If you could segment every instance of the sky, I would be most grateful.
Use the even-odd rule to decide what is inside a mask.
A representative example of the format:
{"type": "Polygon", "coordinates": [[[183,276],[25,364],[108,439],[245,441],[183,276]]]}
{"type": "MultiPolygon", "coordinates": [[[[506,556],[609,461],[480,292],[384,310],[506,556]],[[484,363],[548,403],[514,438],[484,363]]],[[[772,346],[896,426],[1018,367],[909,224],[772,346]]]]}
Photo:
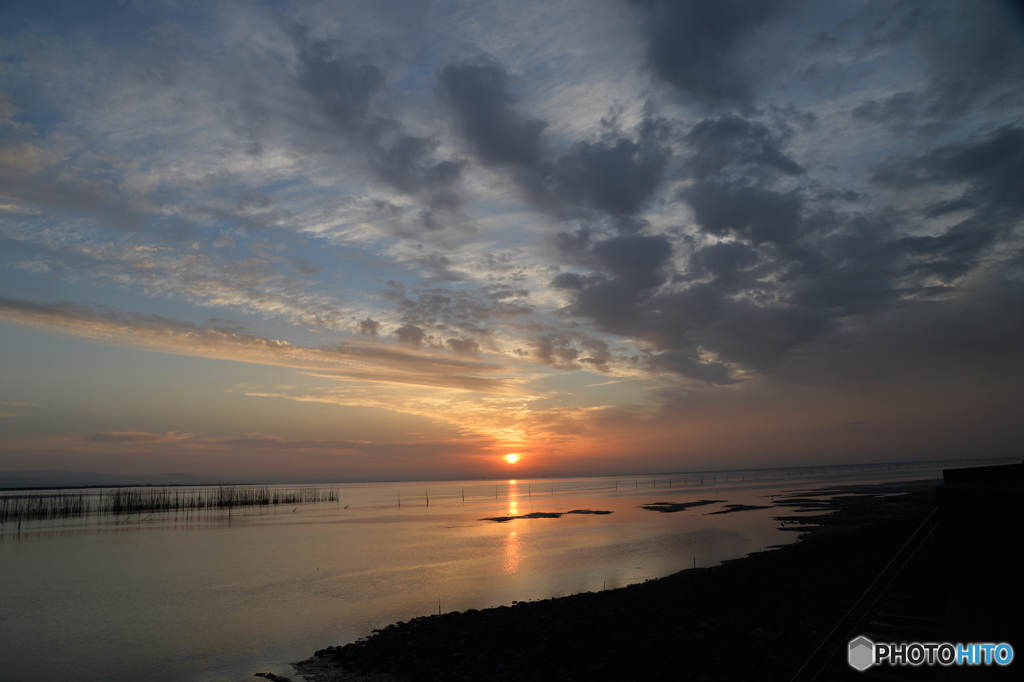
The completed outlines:
{"type": "Polygon", "coordinates": [[[138,475],[178,472],[236,480],[375,480],[605,474],[1021,454],[1024,428],[1024,6],[1008,0],[521,0],[332,2],[145,0],[97,3],[6,0],[0,4],[0,470],[55,469],[138,475]]]}

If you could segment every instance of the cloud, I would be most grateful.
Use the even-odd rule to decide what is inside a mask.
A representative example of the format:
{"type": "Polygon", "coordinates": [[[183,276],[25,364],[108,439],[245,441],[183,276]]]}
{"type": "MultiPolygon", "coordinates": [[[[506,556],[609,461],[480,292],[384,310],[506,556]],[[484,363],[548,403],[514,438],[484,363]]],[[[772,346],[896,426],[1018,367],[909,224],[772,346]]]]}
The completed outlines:
{"type": "Polygon", "coordinates": [[[747,185],[739,182],[729,183],[704,182],[695,185],[680,192],[680,196],[692,206],[697,221],[707,233],[717,236],[738,236],[755,244],[766,242],[785,243],[792,242],[798,233],[802,198],[795,192],[779,192],[747,185]]]}
{"type": "Polygon", "coordinates": [[[359,332],[363,335],[373,337],[377,336],[381,326],[380,322],[376,321],[371,318],[368,318],[359,322],[359,332]]]}
{"type": "Polygon", "coordinates": [[[731,169],[737,169],[762,176],[766,173],[790,175],[801,175],[805,171],[782,150],[789,131],[773,131],[763,123],[732,114],[705,119],[696,123],[683,138],[690,152],[686,159],[686,172],[697,179],[704,179],[731,169]]]}
{"type": "Polygon", "coordinates": [[[188,302],[205,307],[233,306],[245,311],[282,317],[296,323],[316,328],[339,328],[343,317],[343,303],[330,293],[312,290],[291,272],[278,266],[280,259],[275,253],[260,253],[260,257],[238,258],[234,249],[202,251],[197,244],[155,244],[143,235],[125,235],[116,240],[105,239],[103,231],[86,229],[78,225],[54,227],[36,231],[26,225],[10,224],[2,232],[8,253],[20,255],[19,267],[97,286],[110,286],[188,302]]]}
{"type": "Polygon", "coordinates": [[[476,361],[407,351],[371,344],[341,343],[315,348],[298,346],[283,341],[209,328],[156,316],[64,303],[39,304],[30,301],[0,297],[0,318],[19,323],[34,325],[99,341],[174,353],[288,367],[340,378],[498,393],[517,393],[522,391],[511,378],[496,378],[490,376],[510,369],[476,361]]]}
{"type": "Polygon", "coordinates": [[[473,355],[477,354],[480,348],[479,344],[475,341],[471,339],[466,339],[450,338],[445,341],[446,345],[459,354],[469,355],[473,355]]]}
{"type": "Polygon", "coordinates": [[[14,203],[18,212],[31,214],[43,210],[58,210],[98,217],[109,224],[123,228],[137,228],[142,224],[145,215],[151,208],[151,198],[119,188],[113,188],[96,173],[98,164],[86,155],[64,156],[50,153],[30,142],[22,142],[0,147],[0,196],[14,203]]]}
{"type": "Polygon", "coordinates": [[[539,162],[541,134],[548,124],[543,120],[528,118],[519,110],[516,98],[510,91],[510,77],[507,71],[498,64],[488,61],[447,64],[438,75],[438,87],[442,98],[455,112],[457,122],[465,136],[486,164],[504,164],[531,167],[539,162]]]}
{"type": "Polygon", "coordinates": [[[708,277],[722,286],[734,289],[751,284],[757,273],[752,272],[752,267],[761,261],[762,255],[757,249],[740,242],[717,242],[692,252],[687,270],[690,277],[699,278],[708,277]]]}
{"type": "Polygon", "coordinates": [[[900,84],[905,88],[887,96],[870,98],[852,109],[853,118],[886,126],[896,134],[915,133],[933,137],[973,111],[986,111],[988,115],[1004,113],[1013,118],[1024,102],[1024,45],[1020,40],[1021,23],[1019,8],[1007,1],[923,3],[913,0],[897,2],[873,2],[865,5],[863,13],[855,20],[872,27],[861,53],[869,55],[883,47],[887,50],[911,49],[924,67],[922,76],[900,84]]]}
{"type": "MultiPolygon", "coordinates": [[[[633,424],[630,437],[642,438],[662,405],[665,451],[695,433],[729,434],[728,408],[717,433],[686,420],[703,399],[750,395],[746,419],[780,395],[827,380],[831,396],[902,390],[893,376],[956,402],[973,371],[982,382],[1009,386],[1017,377],[1022,243],[1024,58],[1020,16],[1011,3],[902,0],[821,4],[779,0],[612,0],[570,3],[371,7],[222,5],[193,16],[205,26],[199,33],[168,28],[180,17],[162,5],[91,14],[71,24],[25,16],[6,30],[5,90],[0,96],[0,258],[3,318],[105,343],[291,368],[302,387],[250,386],[246,395],[413,412],[483,443],[540,441],[559,453],[625,444],[603,424],[633,424]],[[622,380],[612,388],[591,389],[589,371],[622,380]],[[132,32],[112,32],[113,21],[130,21],[132,32]]],[[[125,423],[93,426],[95,449],[200,430],[168,423],[135,433],[125,423]]],[[[846,398],[821,424],[871,423],[871,435],[887,432],[878,414],[842,413],[858,400],[846,398]]],[[[815,402],[786,402],[799,412],[815,402]]],[[[0,415],[23,409],[0,403],[0,415]]]]}
{"type": "Polygon", "coordinates": [[[960,208],[976,207],[990,216],[1001,215],[1010,210],[1012,219],[1024,206],[1024,197],[1019,190],[1019,182],[1024,172],[1024,127],[1004,126],[988,134],[974,139],[942,145],[914,158],[879,166],[872,175],[872,180],[879,184],[901,189],[910,189],[929,184],[946,184],[967,183],[960,197],[954,200],[944,200],[928,209],[937,214],[960,208]]]}
{"type": "Polygon", "coordinates": [[[665,279],[664,269],[672,255],[673,250],[671,242],[664,235],[648,236],[629,235],[611,238],[595,244],[593,251],[599,263],[609,272],[619,279],[638,289],[644,289],[660,285],[665,279]]]}
{"type": "Polygon", "coordinates": [[[677,194],[691,206],[698,232],[688,239],[635,236],[598,241],[586,229],[560,235],[555,244],[593,269],[593,273],[560,273],[550,284],[572,296],[564,312],[594,324],[599,331],[647,343],[646,366],[653,371],[675,372],[700,381],[721,384],[775,370],[800,353],[810,353],[871,322],[872,317],[903,309],[909,317],[918,306],[954,306],[953,301],[987,297],[966,278],[987,276],[994,269],[1010,278],[1020,271],[1021,242],[1014,231],[1020,224],[1021,195],[1015,188],[1024,172],[1024,132],[1010,125],[971,139],[938,146],[922,154],[893,159],[874,168],[871,177],[876,186],[897,191],[923,191],[924,204],[915,210],[824,208],[804,185],[781,191],[778,184],[807,174],[783,152],[783,136],[760,124],[732,117],[701,120],[686,137],[689,153],[684,171],[692,177],[677,194]],[[667,258],[678,249],[690,252],[682,263],[667,258]],[[920,221],[946,220],[923,231],[920,221]]]}
{"type": "Polygon", "coordinates": [[[688,2],[675,2],[671,0],[630,0],[643,14],[649,66],[655,74],[695,101],[706,105],[746,104],[752,99],[753,79],[740,65],[740,56],[751,35],[788,4],[785,0],[692,0],[688,2]]]}
{"type": "Polygon", "coordinates": [[[425,335],[424,330],[414,325],[404,325],[393,332],[400,342],[419,347],[423,342],[425,335]]]}
{"type": "Polygon", "coordinates": [[[695,179],[678,191],[678,197],[690,204],[697,222],[708,234],[719,236],[734,235],[757,244],[765,242],[788,243],[795,239],[800,228],[802,198],[796,191],[777,191],[773,185],[779,177],[798,176],[804,173],[803,169],[784,153],[785,133],[774,132],[761,123],[730,115],[698,122],[684,137],[690,152],[686,160],[686,174],[695,179]]]}
{"type": "Polygon", "coordinates": [[[576,141],[565,154],[554,154],[547,147],[542,135],[548,124],[543,119],[530,118],[524,113],[512,86],[513,78],[501,64],[487,60],[478,62],[449,64],[443,68],[438,77],[440,96],[453,111],[459,129],[485,165],[509,169],[528,199],[540,207],[558,214],[588,211],[620,218],[634,215],[645,205],[659,185],[672,153],[667,140],[674,132],[667,121],[646,115],[630,136],[620,131],[614,121],[605,121],[599,139],[576,141]]]}
{"type": "Polygon", "coordinates": [[[298,64],[297,81],[311,95],[318,109],[335,126],[358,133],[366,125],[371,101],[385,86],[385,75],[381,68],[354,55],[341,53],[339,41],[311,40],[309,27],[293,24],[289,27],[296,43],[298,64]]]}
{"type": "Polygon", "coordinates": [[[85,441],[91,443],[115,445],[127,444],[131,445],[150,444],[161,444],[189,440],[195,438],[197,434],[182,433],[171,431],[161,434],[157,434],[134,431],[103,431],[81,435],[85,441]]]}
{"type": "Polygon", "coordinates": [[[457,288],[437,285],[411,289],[394,284],[380,294],[393,304],[403,323],[424,330],[430,329],[443,332],[453,329],[477,336],[490,334],[491,326],[532,312],[534,308],[528,301],[529,291],[504,284],[483,285],[476,289],[457,288]]]}
{"type": "Polygon", "coordinates": [[[39,409],[39,405],[35,403],[26,401],[6,401],[0,400],[0,418],[8,418],[26,416],[39,409]]]}
{"type": "Polygon", "coordinates": [[[630,216],[641,210],[659,185],[671,155],[671,150],[660,138],[657,122],[645,121],[638,132],[637,139],[623,136],[612,136],[607,140],[577,142],[568,153],[554,161],[552,166],[540,170],[538,198],[556,205],[578,206],[596,210],[615,216],[630,216]]]}
{"type": "Polygon", "coordinates": [[[324,123],[353,150],[364,157],[367,166],[376,177],[402,193],[422,196],[426,203],[421,222],[427,230],[436,230],[445,227],[436,214],[445,214],[458,209],[464,202],[457,190],[462,177],[463,163],[456,159],[435,160],[434,155],[439,143],[436,138],[410,135],[398,119],[374,113],[374,103],[383,95],[387,82],[387,74],[370,56],[346,52],[340,40],[313,40],[308,26],[292,23],[285,27],[295,43],[297,63],[296,82],[310,100],[324,123]]]}
{"type": "Polygon", "coordinates": [[[580,355],[580,351],[572,346],[569,338],[564,335],[545,335],[538,339],[535,347],[536,355],[542,362],[561,368],[573,368],[577,366],[576,362],[580,355]]]}

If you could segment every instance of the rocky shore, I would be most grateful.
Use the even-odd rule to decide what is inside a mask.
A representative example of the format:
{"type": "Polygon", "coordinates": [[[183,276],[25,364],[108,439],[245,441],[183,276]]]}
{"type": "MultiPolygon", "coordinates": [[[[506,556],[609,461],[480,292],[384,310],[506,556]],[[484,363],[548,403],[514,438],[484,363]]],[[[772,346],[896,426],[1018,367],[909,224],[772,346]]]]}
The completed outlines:
{"type": "Polygon", "coordinates": [[[391,625],[362,640],[343,646],[324,649],[295,666],[299,674],[312,682],[466,681],[670,681],[788,680],[935,505],[934,481],[919,482],[831,488],[811,496],[773,500],[778,505],[799,505],[802,511],[781,516],[785,529],[801,533],[803,541],[710,568],[686,570],[670,576],[614,590],[415,619],[391,625]]]}

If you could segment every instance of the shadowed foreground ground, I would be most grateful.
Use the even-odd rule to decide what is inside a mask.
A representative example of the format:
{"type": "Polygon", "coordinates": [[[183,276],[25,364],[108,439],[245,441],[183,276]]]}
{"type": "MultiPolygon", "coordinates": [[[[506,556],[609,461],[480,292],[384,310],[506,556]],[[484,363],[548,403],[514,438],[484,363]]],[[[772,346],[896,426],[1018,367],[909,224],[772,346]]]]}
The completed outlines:
{"type": "Polygon", "coordinates": [[[809,534],[799,543],[709,568],[688,570],[660,579],[605,592],[583,594],[492,609],[418,618],[389,626],[362,641],[325,649],[295,667],[302,676],[317,682],[406,680],[410,681],[495,680],[522,682],[537,680],[679,681],[684,680],[788,681],[935,505],[934,481],[828,489],[831,494],[858,492],[860,496],[808,500],[806,508],[817,513],[785,516],[789,523],[813,521],[821,526],[789,526],[809,534]]]}

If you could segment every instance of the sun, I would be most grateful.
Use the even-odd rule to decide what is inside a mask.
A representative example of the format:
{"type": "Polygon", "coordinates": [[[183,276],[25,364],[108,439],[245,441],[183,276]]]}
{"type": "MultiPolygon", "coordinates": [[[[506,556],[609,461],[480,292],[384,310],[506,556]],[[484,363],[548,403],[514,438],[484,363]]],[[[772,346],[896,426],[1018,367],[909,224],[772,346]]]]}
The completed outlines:
{"type": "Polygon", "coordinates": [[[512,453],[505,456],[505,460],[510,464],[514,464],[520,459],[520,455],[516,453],[512,453]]]}

